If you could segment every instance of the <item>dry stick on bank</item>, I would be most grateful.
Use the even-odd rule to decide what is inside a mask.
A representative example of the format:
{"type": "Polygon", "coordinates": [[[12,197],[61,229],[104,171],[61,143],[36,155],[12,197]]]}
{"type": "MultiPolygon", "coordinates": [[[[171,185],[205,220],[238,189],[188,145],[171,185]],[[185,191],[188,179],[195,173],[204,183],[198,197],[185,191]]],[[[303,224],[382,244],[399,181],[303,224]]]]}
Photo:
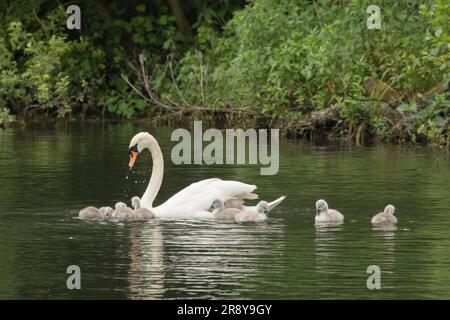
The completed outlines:
{"type": "Polygon", "coordinates": [[[169,113],[176,113],[180,114],[187,113],[207,113],[218,112],[228,114],[244,114],[257,116],[261,114],[257,112],[249,110],[241,110],[228,107],[222,109],[216,110],[208,107],[195,105],[188,102],[183,95],[178,86],[173,68],[172,59],[170,55],[167,62],[165,65],[162,76],[164,76],[169,69],[172,84],[181,100],[183,105],[179,104],[166,96],[167,103],[163,101],[159,98],[160,94],[151,87],[151,83],[159,65],[155,66],[151,75],[147,74],[146,61],[145,57],[141,54],[139,57],[139,67],[134,66],[131,62],[128,61],[127,66],[133,71],[137,78],[139,85],[144,90],[141,90],[131,82],[127,75],[121,74],[123,79],[134,92],[149,103],[158,107],[164,112],[169,113]]]}
{"type": "MultiPolygon", "coordinates": [[[[183,94],[176,79],[176,73],[173,62],[173,56],[169,56],[160,76],[169,78],[178,97],[177,101],[166,96],[161,99],[161,92],[151,86],[153,80],[160,67],[158,64],[153,68],[153,72],[149,75],[145,56],[139,55],[139,66],[135,66],[130,62],[126,63],[136,77],[137,81],[130,81],[127,75],[122,74],[122,78],[136,94],[162,112],[160,116],[170,120],[187,114],[194,117],[200,115],[207,118],[216,114],[224,114],[227,120],[237,120],[242,119],[241,115],[247,115],[252,118],[245,118],[244,123],[248,124],[248,120],[253,121],[261,119],[268,120],[263,126],[273,126],[283,129],[284,133],[292,133],[302,136],[308,135],[312,138],[317,129],[331,136],[342,130],[347,131],[349,139],[354,141],[358,144],[362,142],[369,127],[368,118],[360,119],[359,123],[349,122],[341,117],[339,104],[321,110],[313,111],[305,120],[271,119],[265,118],[260,112],[249,110],[243,110],[227,107],[220,109],[215,109],[202,105],[191,104],[183,94]]],[[[366,102],[377,102],[381,104],[377,112],[383,115],[385,119],[391,126],[392,133],[399,139],[405,141],[415,141],[415,136],[410,130],[410,125],[413,119],[410,115],[400,112],[391,106],[400,101],[400,95],[390,87],[385,86],[377,91],[373,88],[378,88],[381,81],[375,82],[370,77],[366,82],[364,88],[368,98],[362,99],[350,95],[354,100],[366,102]],[[374,86],[368,86],[368,81],[374,82],[374,86]]],[[[202,101],[206,101],[202,86],[202,101]]],[[[200,73],[204,71],[202,64],[200,73]]],[[[203,79],[199,85],[203,86],[203,79]]]]}

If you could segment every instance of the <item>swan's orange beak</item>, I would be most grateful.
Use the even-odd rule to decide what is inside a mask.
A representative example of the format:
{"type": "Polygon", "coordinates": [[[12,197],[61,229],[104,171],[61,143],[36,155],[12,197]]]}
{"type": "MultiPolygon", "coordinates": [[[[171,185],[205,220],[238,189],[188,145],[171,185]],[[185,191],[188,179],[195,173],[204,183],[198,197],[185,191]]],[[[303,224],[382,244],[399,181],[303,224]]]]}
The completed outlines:
{"type": "Polygon", "coordinates": [[[137,159],[139,153],[135,151],[131,151],[130,153],[130,157],[129,164],[130,170],[133,167],[137,159]]]}

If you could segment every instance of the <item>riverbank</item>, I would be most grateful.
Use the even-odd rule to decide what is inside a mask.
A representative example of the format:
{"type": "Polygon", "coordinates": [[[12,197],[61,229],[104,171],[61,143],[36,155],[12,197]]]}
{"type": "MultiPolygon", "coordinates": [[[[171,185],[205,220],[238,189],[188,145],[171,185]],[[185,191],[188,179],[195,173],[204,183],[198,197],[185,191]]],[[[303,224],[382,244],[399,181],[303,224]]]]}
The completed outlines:
{"type": "Polygon", "coordinates": [[[153,126],[172,126],[188,128],[192,127],[193,121],[203,121],[207,126],[220,129],[229,128],[257,128],[280,129],[280,135],[291,138],[315,140],[317,139],[340,140],[358,145],[368,143],[415,144],[427,145],[438,148],[450,148],[449,132],[448,128],[450,119],[446,118],[447,128],[438,132],[432,137],[419,133],[414,133],[410,130],[414,120],[413,115],[402,113],[386,105],[379,111],[385,115],[385,122],[391,124],[381,132],[371,125],[373,119],[365,117],[352,122],[341,115],[342,109],[338,106],[334,106],[313,112],[308,116],[302,119],[293,119],[286,117],[271,118],[255,112],[229,112],[221,110],[211,110],[193,111],[189,110],[170,113],[155,113],[143,112],[130,119],[124,119],[112,114],[83,116],[79,115],[65,118],[56,118],[45,115],[28,116],[26,117],[14,116],[11,121],[0,126],[0,128],[8,127],[63,127],[72,122],[78,122],[95,123],[99,122],[116,123],[148,123],[153,126]]]}
{"type": "Polygon", "coordinates": [[[17,4],[0,5],[0,35],[0,127],[28,123],[36,118],[57,118],[64,122],[75,118],[124,120],[145,119],[167,123],[209,119],[227,126],[280,128],[283,134],[295,137],[313,137],[320,134],[335,139],[344,139],[358,143],[368,139],[393,143],[423,143],[449,148],[450,94],[449,3],[442,0],[425,0],[420,5],[399,2],[383,4],[381,29],[371,29],[366,23],[368,2],[353,3],[285,0],[281,1],[263,0],[199,5],[195,3],[180,4],[178,9],[185,12],[184,20],[163,2],[158,4],[138,3],[130,5],[125,0],[115,0],[103,4],[99,1],[79,3],[83,22],[80,30],[67,29],[67,8],[56,1],[38,1],[26,8],[17,4]]]}

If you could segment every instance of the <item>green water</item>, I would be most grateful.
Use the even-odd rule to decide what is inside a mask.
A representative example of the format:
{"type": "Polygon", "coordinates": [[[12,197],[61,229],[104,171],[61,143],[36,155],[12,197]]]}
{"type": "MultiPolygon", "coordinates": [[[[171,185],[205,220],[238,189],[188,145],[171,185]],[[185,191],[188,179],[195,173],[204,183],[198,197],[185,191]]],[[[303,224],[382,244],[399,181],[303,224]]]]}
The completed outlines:
{"type": "Polygon", "coordinates": [[[277,176],[260,176],[259,166],[203,165],[175,166],[170,160],[172,128],[152,128],[141,125],[87,125],[73,124],[67,127],[55,129],[0,130],[0,299],[37,298],[41,299],[102,298],[106,299],[193,298],[251,298],[298,299],[368,298],[373,299],[450,298],[450,160],[447,152],[425,148],[382,145],[359,147],[335,143],[316,144],[294,140],[280,140],[280,170],[277,176]],[[272,214],[267,223],[242,225],[209,221],[171,221],[157,220],[145,222],[83,221],[76,218],[79,209],[88,205],[112,205],[118,201],[129,201],[131,196],[143,194],[149,179],[150,156],[142,154],[134,171],[129,172],[127,150],[130,139],[137,131],[148,130],[159,140],[165,158],[165,177],[156,203],[160,203],[191,182],[213,177],[236,180],[256,184],[260,198],[270,200],[284,194],[288,197],[272,214]],[[319,228],[314,226],[314,202],[321,197],[345,215],[345,222],[341,227],[319,228]],[[370,217],[389,203],[395,204],[399,223],[394,230],[379,230],[371,228],[370,217]],[[81,290],[68,290],[66,284],[68,265],[78,265],[81,269],[81,290]],[[378,265],[381,270],[381,290],[368,290],[366,283],[368,276],[366,270],[369,265],[378,265]]]}

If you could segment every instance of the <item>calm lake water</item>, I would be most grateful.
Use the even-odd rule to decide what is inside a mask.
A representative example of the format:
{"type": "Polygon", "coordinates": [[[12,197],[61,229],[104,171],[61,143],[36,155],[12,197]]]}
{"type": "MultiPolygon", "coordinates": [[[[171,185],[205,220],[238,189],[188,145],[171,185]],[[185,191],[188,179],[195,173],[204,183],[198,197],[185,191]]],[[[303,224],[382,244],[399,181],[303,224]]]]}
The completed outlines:
{"type": "Polygon", "coordinates": [[[232,298],[319,299],[351,298],[388,299],[450,299],[450,159],[447,151],[437,151],[422,147],[379,145],[364,147],[335,143],[318,144],[288,139],[280,141],[280,171],[276,176],[260,176],[259,166],[205,165],[175,165],[171,163],[170,152],[175,143],[170,141],[171,128],[153,128],[140,124],[121,124],[81,125],[77,123],[55,129],[0,130],[0,299],[70,299],[232,298]],[[146,130],[157,136],[165,157],[165,176],[156,203],[160,203],[191,182],[214,177],[257,184],[259,197],[270,201],[284,194],[287,199],[274,210],[266,223],[242,225],[209,221],[156,220],[145,222],[80,221],[77,217],[79,209],[88,205],[102,206],[128,200],[135,195],[141,196],[148,183],[151,158],[147,152],[141,156],[134,171],[129,172],[127,151],[130,138],[137,132],[146,130]],[[319,228],[314,226],[314,202],[320,198],[326,199],[331,207],[340,210],[345,216],[345,222],[341,227],[319,228]],[[394,204],[399,222],[394,230],[372,229],[370,218],[390,203],[394,204]],[[78,265],[81,269],[81,290],[68,290],[66,285],[68,265],[78,265]],[[381,270],[381,290],[369,290],[366,285],[368,265],[378,265],[381,270]]]}

